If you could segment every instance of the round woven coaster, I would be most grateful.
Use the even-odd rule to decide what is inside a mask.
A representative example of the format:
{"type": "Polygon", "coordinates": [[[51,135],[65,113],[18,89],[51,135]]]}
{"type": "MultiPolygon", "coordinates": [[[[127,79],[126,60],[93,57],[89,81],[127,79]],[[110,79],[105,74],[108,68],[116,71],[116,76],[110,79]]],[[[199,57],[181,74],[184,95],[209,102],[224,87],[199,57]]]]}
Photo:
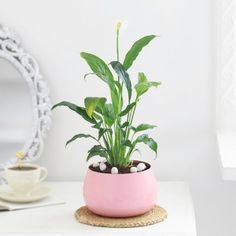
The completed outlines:
{"type": "Polygon", "coordinates": [[[157,205],[155,205],[150,211],[142,215],[133,217],[125,218],[114,218],[104,217],[97,215],[92,212],[85,206],[84,206],[80,208],[75,212],[75,216],[77,220],[81,223],[90,225],[95,226],[106,227],[119,228],[123,228],[138,227],[150,225],[158,223],[163,221],[167,218],[167,214],[166,210],[161,207],[157,205]]]}

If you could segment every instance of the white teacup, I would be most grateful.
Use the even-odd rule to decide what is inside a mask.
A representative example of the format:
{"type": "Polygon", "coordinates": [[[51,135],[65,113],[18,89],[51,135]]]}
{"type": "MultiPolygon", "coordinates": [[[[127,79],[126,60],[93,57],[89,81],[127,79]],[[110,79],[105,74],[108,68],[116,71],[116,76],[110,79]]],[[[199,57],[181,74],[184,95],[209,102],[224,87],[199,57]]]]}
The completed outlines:
{"type": "Polygon", "coordinates": [[[25,195],[26,194],[30,193],[36,185],[43,181],[47,176],[47,169],[38,165],[32,164],[21,164],[20,167],[17,165],[10,166],[5,169],[5,176],[8,184],[13,190],[15,194],[25,195]]]}

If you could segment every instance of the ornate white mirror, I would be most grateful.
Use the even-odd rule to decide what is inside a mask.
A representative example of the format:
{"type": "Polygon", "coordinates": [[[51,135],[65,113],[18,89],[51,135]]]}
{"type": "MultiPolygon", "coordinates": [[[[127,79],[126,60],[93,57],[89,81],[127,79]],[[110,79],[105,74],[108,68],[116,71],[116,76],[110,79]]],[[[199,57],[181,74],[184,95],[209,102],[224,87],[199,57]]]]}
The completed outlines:
{"type": "Polygon", "coordinates": [[[50,110],[51,106],[48,87],[42,79],[39,70],[38,65],[34,58],[30,55],[21,47],[19,38],[14,32],[5,27],[0,26],[0,183],[1,181],[1,173],[6,165],[17,162],[16,161],[15,153],[20,150],[24,155],[24,161],[30,162],[36,160],[41,154],[43,147],[43,139],[45,132],[49,127],[51,122],[50,116],[51,112],[50,110]]]}

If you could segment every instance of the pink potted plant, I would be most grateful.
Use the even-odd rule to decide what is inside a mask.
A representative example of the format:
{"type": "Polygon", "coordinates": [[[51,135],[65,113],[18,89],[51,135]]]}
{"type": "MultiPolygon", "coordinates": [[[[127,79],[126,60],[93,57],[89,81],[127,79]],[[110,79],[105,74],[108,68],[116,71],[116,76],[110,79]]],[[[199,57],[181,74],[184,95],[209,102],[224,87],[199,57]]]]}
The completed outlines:
{"type": "Polygon", "coordinates": [[[136,146],[140,143],[144,143],[157,154],[157,143],[147,134],[141,133],[156,126],[144,123],[137,125],[133,124],[136,108],[142,96],[152,87],[157,87],[161,84],[159,82],[149,81],[143,72],[138,72],[138,79],[134,87],[133,85],[134,81],[130,79],[128,71],[143,48],[145,46],[157,36],[153,35],[147,35],[136,41],[125,56],[123,61],[120,60],[119,49],[119,33],[122,23],[118,21],[116,31],[116,48],[117,56],[116,60],[107,64],[99,57],[90,53],[85,52],[81,52],[81,56],[87,63],[91,70],[85,77],[94,74],[108,86],[110,93],[110,101],[104,97],[85,97],[83,107],[66,101],[62,101],[52,107],[65,106],[78,114],[85,120],[91,124],[93,128],[97,130],[97,137],[87,134],[80,133],[72,137],[66,144],[67,145],[77,139],[82,138],[91,138],[97,143],[88,151],[87,160],[95,156],[100,156],[102,160],[89,166],[84,183],[84,199],[87,206],[90,210],[97,214],[110,217],[127,217],[139,215],[149,211],[155,205],[156,197],[156,182],[151,165],[145,162],[136,160],[132,160],[132,154],[138,150],[136,146]]]}

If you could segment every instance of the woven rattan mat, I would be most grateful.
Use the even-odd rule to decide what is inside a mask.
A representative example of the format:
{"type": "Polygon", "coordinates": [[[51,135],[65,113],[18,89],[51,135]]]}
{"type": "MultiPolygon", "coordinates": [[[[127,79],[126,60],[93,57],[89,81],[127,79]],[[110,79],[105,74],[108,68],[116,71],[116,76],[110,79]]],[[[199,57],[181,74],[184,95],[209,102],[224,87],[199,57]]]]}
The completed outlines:
{"type": "Polygon", "coordinates": [[[167,213],[165,209],[157,205],[155,205],[150,211],[142,215],[133,217],[125,218],[114,218],[104,217],[97,215],[92,212],[85,206],[84,206],[80,208],[75,212],[75,216],[77,220],[81,223],[90,225],[95,226],[105,227],[118,228],[125,228],[138,227],[150,225],[158,223],[164,221],[167,217],[167,213]]]}

